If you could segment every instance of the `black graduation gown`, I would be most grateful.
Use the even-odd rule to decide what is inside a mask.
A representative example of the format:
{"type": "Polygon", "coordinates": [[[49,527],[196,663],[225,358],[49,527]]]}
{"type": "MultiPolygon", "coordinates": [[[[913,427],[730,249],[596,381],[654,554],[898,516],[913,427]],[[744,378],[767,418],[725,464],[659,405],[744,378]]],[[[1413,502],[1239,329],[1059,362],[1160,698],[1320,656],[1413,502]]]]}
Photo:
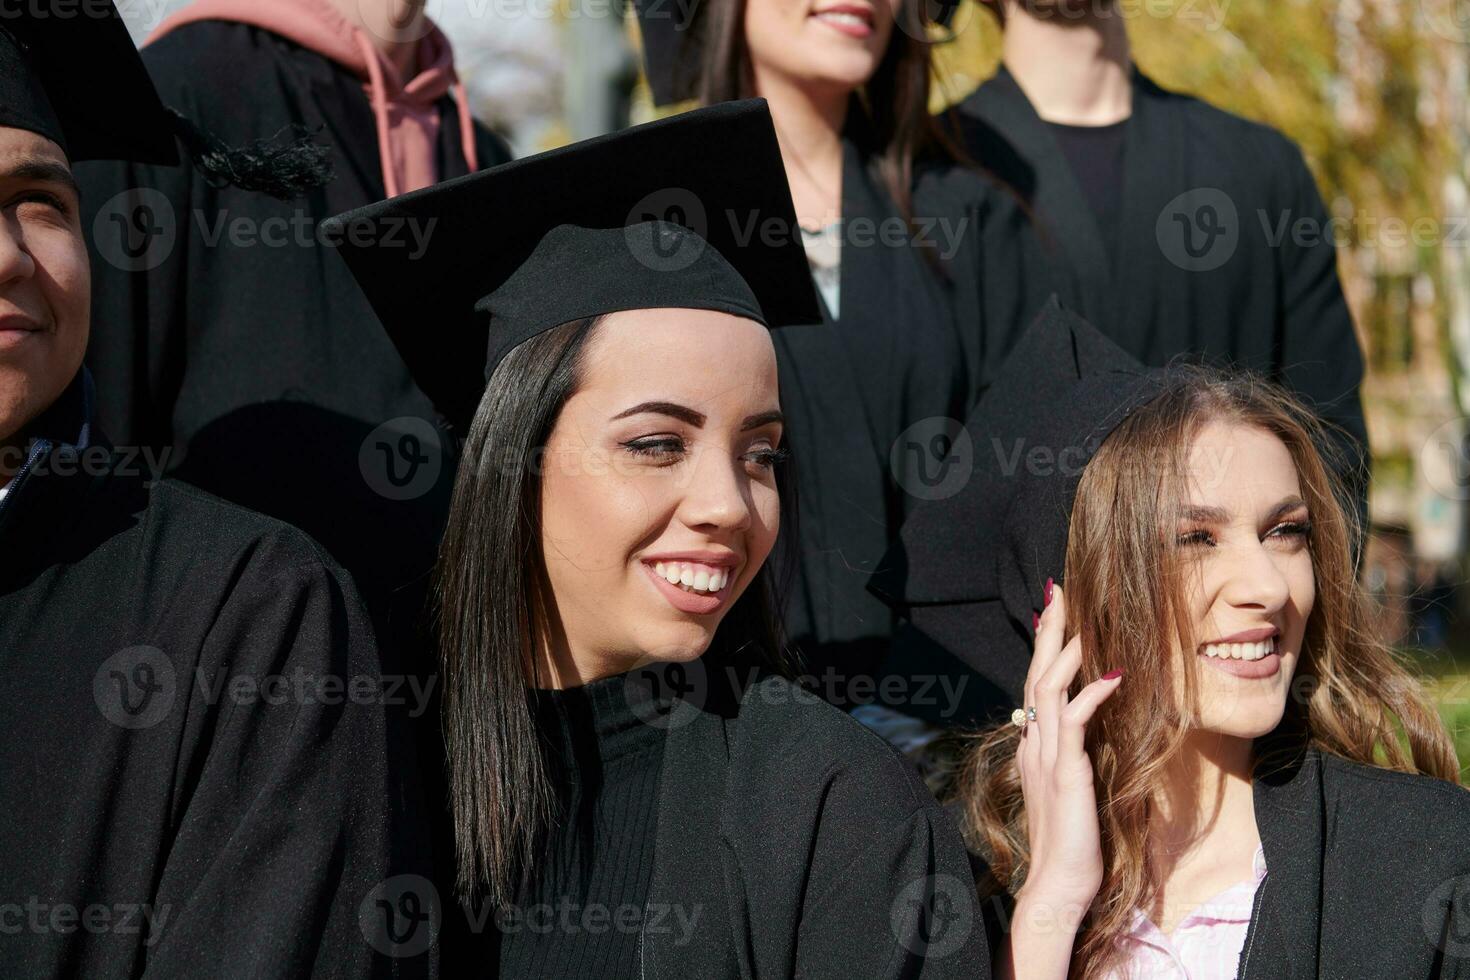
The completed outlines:
{"type": "MultiPolygon", "coordinates": [[[[206,184],[193,169],[98,163],[78,166],[93,237],[94,311],[88,362],[98,382],[100,424],[120,446],[175,446],[174,473],[192,484],[307,531],[353,574],[375,618],[402,634],[419,614],[420,589],[398,596],[390,617],[383,607],[396,590],[431,567],[454,476],[429,424],[436,418],[335,248],[317,242],[322,220],[385,197],[374,119],[359,78],[330,59],[258,27],[210,20],[183,26],[143,50],[144,60],[164,101],[234,146],[272,137],[295,124],[330,146],[334,180],[294,202],[206,184]],[[133,186],[155,192],[139,200],[149,211],[123,212],[107,202],[133,186]],[[134,272],[121,267],[124,226],[141,267],[134,272]],[[160,235],[142,236],[136,227],[164,227],[160,235]],[[368,436],[396,419],[390,431],[368,436]]],[[[448,96],[441,103],[440,172],[446,180],[466,173],[457,114],[448,96]]],[[[510,159],[504,144],[481,128],[477,151],[482,168],[510,159]]],[[[405,229],[403,245],[413,249],[415,238],[405,229]]]]}
{"type": "MultiPolygon", "coordinates": [[[[1470,975],[1470,791],[1439,780],[1367,766],[1312,749],[1286,764],[1258,775],[1253,784],[1254,808],[1268,872],[1258,889],[1236,976],[1243,980],[1340,979],[1448,980],[1470,975]]],[[[1010,898],[991,899],[982,903],[990,941],[998,946],[1009,922],[1010,898]]]]}
{"type": "Polygon", "coordinates": [[[1470,791],[1436,779],[1393,772],[1312,751],[1299,763],[1254,781],[1255,809],[1267,866],[1240,961],[1241,980],[1277,980],[1284,977],[1354,977],[1408,980],[1470,977],[1470,791]]]}
{"type": "Polygon", "coordinates": [[[79,435],[82,378],[36,432],[62,441],[43,441],[0,505],[0,667],[7,693],[0,701],[0,975],[11,977],[163,978],[412,975],[428,975],[431,953],[393,959],[385,953],[417,950],[371,943],[375,888],[396,874],[426,871],[403,782],[407,737],[385,700],[373,631],[348,577],[312,541],[294,529],[169,480],[150,485],[126,472],[137,463],[79,435]],[[344,685],[356,681],[362,694],[347,696],[344,685]]]}
{"type": "Polygon", "coordinates": [[[787,631],[803,655],[805,669],[820,679],[830,668],[836,680],[821,680],[820,691],[846,707],[869,697],[859,690],[847,698],[844,684],[856,675],[872,676],[887,649],[895,622],[888,607],[865,589],[914,503],[961,477],[943,463],[953,437],[1018,334],[1055,289],[1050,262],[1019,202],[973,168],[929,162],[918,170],[913,193],[914,235],[933,246],[929,255],[902,234],[887,239],[881,229],[903,228],[902,219],[859,139],[844,138],[839,318],[774,331],[788,444],[794,455],[798,502],[796,527],[781,535],[784,546],[795,547],[796,580],[786,594],[787,631]]]}
{"type": "MultiPolygon", "coordinates": [[[[207,20],[185,25],[144,49],[143,58],[163,99],[209,131],[237,147],[300,125],[331,147],[332,182],[292,202],[205,183],[194,170],[102,162],[77,166],[91,238],[94,299],[88,362],[98,381],[100,422],[118,446],[172,448],[171,474],[205,490],[305,530],[351,573],[370,611],[385,654],[427,686],[437,667],[420,634],[428,578],[447,514],[455,467],[454,448],[336,248],[317,239],[322,220],[385,197],[374,118],[358,77],[329,59],[259,27],[207,20]],[[137,213],[107,203],[128,187],[146,190],[137,213]],[[122,246],[124,226],[139,263],[129,266],[122,246]],[[140,236],[135,227],[163,227],[157,236],[140,236]]],[[[444,798],[436,703],[420,715],[421,767],[431,801],[444,798]]],[[[457,112],[448,96],[440,104],[439,173],[446,179],[466,173],[457,112]]],[[[511,158],[503,142],[480,128],[479,163],[487,168],[511,158]]],[[[448,848],[443,847],[441,888],[449,885],[448,848]]],[[[404,228],[403,247],[416,248],[412,230],[404,228]]]]}
{"type": "Polygon", "coordinates": [[[661,771],[653,879],[641,939],[641,977],[656,980],[699,978],[988,978],[989,954],[972,873],[957,827],[895,750],[852,718],[784,679],[770,676],[755,682],[740,668],[723,667],[709,673],[709,696],[697,711],[686,702],[669,726],[661,771]]]}
{"type": "Polygon", "coordinates": [[[1117,255],[1105,245],[1093,212],[1053,135],[1005,67],[961,104],[956,114],[970,152],[1027,200],[1066,274],[1058,276],[1067,303],[1144,364],[1157,367],[1186,352],[1260,372],[1303,397],[1336,427],[1360,496],[1366,492],[1366,432],[1359,393],[1364,361],[1337,274],[1337,257],[1320,193],[1298,147],[1274,129],[1231,115],[1200,100],[1167,91],[1133,69],[1133,109],[1124,140],[1122,210],[1117,255]],[[1320,236],[1293,235],[1294,225],[1304,219],[1320,236]],[[1186,250],[1183,221],[1192,236],[1186,250]]]}

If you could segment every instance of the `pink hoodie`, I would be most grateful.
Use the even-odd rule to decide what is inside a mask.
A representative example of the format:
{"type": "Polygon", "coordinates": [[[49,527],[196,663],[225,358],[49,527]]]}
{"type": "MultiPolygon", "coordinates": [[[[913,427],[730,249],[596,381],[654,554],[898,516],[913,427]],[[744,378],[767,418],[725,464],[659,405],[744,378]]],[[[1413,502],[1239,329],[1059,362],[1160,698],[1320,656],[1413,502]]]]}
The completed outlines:
{"type": "Polygon", "coordinates": [[[225,20],[260,27],[314,51],[356,73],[364,82],[365,93],[375,112],[383,178],[388,198],[437,183],[436,151],[440,122],[435,103],[452,89],[455,93],[466,163],[470,172],[478,170],[474,125],[464,87],[455,74],[451,44],[439,28],[430,23],[428,34],[418,43],[419,74],[405,83],[395,65],[329,0],[197,0],[164,21],[147,40],[149,44],[183,25],[206,20],[225,20]]]}

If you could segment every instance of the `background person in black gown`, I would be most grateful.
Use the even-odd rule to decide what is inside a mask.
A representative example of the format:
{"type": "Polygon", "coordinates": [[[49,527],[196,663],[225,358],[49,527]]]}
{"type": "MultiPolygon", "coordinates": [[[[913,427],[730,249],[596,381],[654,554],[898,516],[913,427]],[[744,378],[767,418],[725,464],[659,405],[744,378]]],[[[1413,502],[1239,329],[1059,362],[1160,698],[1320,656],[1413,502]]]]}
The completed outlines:
{"type": "Polygon", "coordinates": [[[644,4],[640,12],[651,89],[662,100],[695,98],[707,104],[757,95],[769,100],[806,250],[823,303],[823,321],[775,335],[790,440],[796,452],[799,522],[785,546],[798,549],[798,583],[787,600],[787,628],[821,694],[875,722],[884,708],[909,709],[907,689],[892,703],[849,683],[871,680],[888,649],[894,626],[892,613],[864,588],[915,501],[945,491],[943,458],[964,414],[990,383],[1012,336],[1029,323],[1053,289],[1051,266],[1018,200],[957,159],[927,115],[934,70],[920,3],[886,0],[873,4],[790,4],[774,0],[721,0],[700,6],[692,22],[680,23],[664,5],[644,4]]]}
{"type": "Polygon", "coordinates": [[[378,919],[378,900],[394,908],[407,880],[427,885],[421,816],[401,781],[411,779],[410,746],[389,703],[370,622],[346,573],[298,530],[170,481],[151,482],[132,447],[114,450],[95,423],[96,392],[82,362],[89,329],[89,263],[72,161],[113,156],[166,165],[177,158],[177,119],[164,109],[110,0],[39,0],[0,19],[0,642],[0,826],[0,975],[11,977],[164,978],[431,975],[431,928],[394,922],[397,944],[378,919]]]}
{"type": "MultiPolygon", "coordinates": [[[[415,385],[319,223],[334,214],[501,162],[510,156],[503,143],[471,119],[455,74],[450,44],[417,4],[404,0],[196,0],[157,27],[141,55],[164,98],[222,137],[240,145],[283,132],[304,133],[325,148],[334,179],[289,202],[215,186],[191,168],[161,168],[129,163],[97,163],[78,169],[94,238],[94,329],[87,360],[100,385],[99,418],[121,442],[170,449],[176,475],[213,493],[292,523],[316,537],[354,575],[386,639],[410,637],[422,603],[414,584],[430,568],[449,493],[444,440],[434,431],[432,407],[415,385]]],[[[429,228],[404,228],[398,242],[411,251],[421,249],[429,228]]]]}
{"type": "MultiPolygon", "coordinates": [[[[434,425],[434,414],[320,225],[330,215],[509,159],[504,143],[472,121],[454,72],[451,46],[418,5],[404,0],[197,0],[160,25],[141,55],[164,97],[220,136],[241,145],[285,131],[303,132],[326,148],[334,179],[303,197],[282,201],[204,181],[194,169],[105,162],[78,168],[93,239],[94,327],[87,357],[99,385],[99,419],[118,442],[169,452],[174,476],[305,530],[346,567],[363,593],[389,661],[434,692],[432,658],[419,655],[419,627],[427,579],[449,502],[452,444],[434,425]]],[[[433,704],[420,714],[424,775],[433,800],[443,767],[433,704]]],[[[432,227],[403,227],[394,244],[417,253],[432,227]]]]}
{"type": "Polygon", "coordinates": [[[962,103],[955,114],[968,149],[1025,197],[1066,272],[1066,303],[1145,364],[1162,365],[1178,355],[1194,355],[1263,373],[1303,398],[1332,425],[1360,511],[1365,508],[1369,458],[1360,394],[1364,360],[1338,277],[1336,252],[1320,192],[1297,147],[1277,131],[1159,87],[1133,65],[1124,14],[1115,0],[986,0],[1003,25],[1003,64],[999,72],[962,103]]]}

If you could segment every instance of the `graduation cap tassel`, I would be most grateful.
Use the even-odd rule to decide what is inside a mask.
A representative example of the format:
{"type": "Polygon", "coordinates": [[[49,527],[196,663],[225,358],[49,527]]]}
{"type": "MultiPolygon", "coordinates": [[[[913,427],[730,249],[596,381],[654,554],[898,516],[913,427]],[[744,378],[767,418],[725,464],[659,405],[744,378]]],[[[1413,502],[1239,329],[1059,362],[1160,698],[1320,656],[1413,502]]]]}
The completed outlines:
{"type": "Polygon", "coordinates": [[[279,136],[255,141],[243,147],[232,147],[202,129],[178,111],[170,108],[168,112],[175,133],[183,144],[191,160],[214,187],[232,186],[249,191],[261,192],[281,200],[290,200],[325,184],[333,178],[334,173],[328,159],[331,147],[315,142],[309,134],[303,134],[283,144],[278,142],[279,136]]]}

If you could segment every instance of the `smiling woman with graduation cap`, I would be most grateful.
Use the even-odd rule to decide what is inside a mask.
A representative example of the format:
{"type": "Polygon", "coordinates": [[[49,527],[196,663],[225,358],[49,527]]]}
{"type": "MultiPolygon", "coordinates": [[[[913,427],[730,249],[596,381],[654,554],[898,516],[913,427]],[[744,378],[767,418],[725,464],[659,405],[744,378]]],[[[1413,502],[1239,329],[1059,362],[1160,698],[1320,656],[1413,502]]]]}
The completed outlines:
{"type": "Polygon", "coordinates": [[[812,321],[817,307],[801,246],[790,238],[742,237],[740,230],[768,218],[791,228],[792,208],[768,111],[760,101],[706,109],[544,154],[338,218],[345,256],[421,384],[467,441],[438,572],[438,626],[461,893],[489,899],[504,976],[974,977],[988,970],[968,863],[955,829],[904,762],[873,733],[783,679],[777,584],[766,563],[780,524],[786,465],[771,329],[812,321]],[[407,218],[436,222],[426,256],[368,241],[407,218]]]}

